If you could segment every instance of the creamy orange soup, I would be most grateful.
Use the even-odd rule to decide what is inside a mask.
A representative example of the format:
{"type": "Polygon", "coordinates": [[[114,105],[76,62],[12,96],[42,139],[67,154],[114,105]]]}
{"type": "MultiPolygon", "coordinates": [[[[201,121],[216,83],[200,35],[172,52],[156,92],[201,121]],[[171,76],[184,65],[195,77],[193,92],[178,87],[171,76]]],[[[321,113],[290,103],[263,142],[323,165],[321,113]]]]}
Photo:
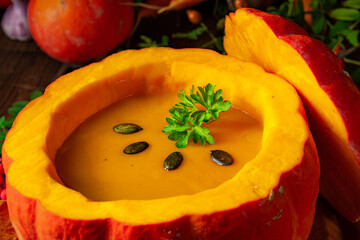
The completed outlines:
{"type": "Polygon", "coordinates": [[[205,145],[195,144],[191,141],[186,148],[179,149],[175,147],[175,142],[168,140],[162,129],[167,124],[165,118],[170,116],[168,111],[178,100],[176,94],[154,94],[130,97],[123,101],[112,105],[92,116],[78,127],[67,139],[58,151],[55,160],[56,168],[61,179],[66,186],[80,192],[89,198],[98,201],[126,199],[154,199],[186,194],[193,194],[208,189],[216,187],[232,177],[249,161],[258,153],[261,147],[262,135],[262,126],[253,118],[233,105],[229,111],[220,114],[220,119],[206,125],[215,141],[215,145],[205,145]],[[234,163],[229,166],[220,166],[211,160],[210,151],[218,149],[223,150],[233,155],[234,163]],[[181,152],[184,158],[179,168],[167,172],[162,165],[168,155],[175,151],[181,152]],[[121,123],[135,123],[144,129],[134,134],[125,135],[114,132],[112,127],[121,123]],[[123,150],[128,144],[145,140],[150,146],[144,151],[140,153],[129,155],[123,153],[123,150]]]}

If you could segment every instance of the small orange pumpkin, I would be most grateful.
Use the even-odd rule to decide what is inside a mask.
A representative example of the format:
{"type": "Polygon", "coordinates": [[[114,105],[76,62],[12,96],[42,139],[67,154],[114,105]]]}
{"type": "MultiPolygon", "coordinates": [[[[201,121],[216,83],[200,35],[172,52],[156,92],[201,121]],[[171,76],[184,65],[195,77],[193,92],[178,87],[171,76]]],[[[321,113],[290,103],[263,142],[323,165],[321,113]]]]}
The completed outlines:
{"type": "Polygon", "coordinates": [[[128,0],[120,0],[116,1],[106,0],[60,0],[30,0],[28,7],[28,17],[30,30],[35,41],[43,51],[53,58],[61,61],[77,63],[82,62],[86,62],[103,55],[116,47],[126,39],[132,27],[134,14],[132,6],[123,4],[128,0]]]}

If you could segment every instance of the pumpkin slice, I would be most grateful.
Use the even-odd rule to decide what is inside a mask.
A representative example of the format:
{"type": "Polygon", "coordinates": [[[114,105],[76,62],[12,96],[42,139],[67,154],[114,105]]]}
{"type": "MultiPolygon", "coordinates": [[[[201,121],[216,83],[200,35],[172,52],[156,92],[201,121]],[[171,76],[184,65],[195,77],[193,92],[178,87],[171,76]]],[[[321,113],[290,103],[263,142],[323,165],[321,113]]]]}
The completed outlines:
{"type": "Polygon", "coordinates": [[[244,62],[205,49],[190,49],[148,48],[150,49],[124,51],[63,76],[49,86],[43,96],[30,103],[18,116],[14,125],[7,135],[3,149],[3,157],[7,179],[7,189],[10,218],[19,236],[24,239],[204,239],[307,239],[313,220],[318,189],[319,165],[316,148],[307,124],[306,116],[300,99],[291,85],[275,75],[266,72],[260,67],[252,63],[244,62]],[[125,100],[128,95],[156,94],[160,91],[177,93],[179,89],[205,85],[209,82],[221,89],[232,104],[247,112],[257,119],[263,126],[262,147],[256,156],[245,164],[233,177],[216,187],[192,194],[145,200],[92,201],[80,193],[64,186],[61,181],[54,166],[55,155],[63,142],[83,121],[111,104],[125,100]]]}
{"type": "Polygon", "coordinates": [[[343,67],[340,61],[326,45],[319,41],[308,36],[305,31],[292,22],[281,17],[252,9],[240,9],[234,14],[229,15],[226,20],[224,45],[228,54],[242,60],[254,62],[263,67],[266,71],[271,72],[283,77],[295,87],[301,97],[308,115],[310,127],[318,149],[321,162],[321,170],[320,191],[335,209],[351,221],[356,221],[360,219],[360,124],[360,93],[350,77],[343,71],[343,67]]]}

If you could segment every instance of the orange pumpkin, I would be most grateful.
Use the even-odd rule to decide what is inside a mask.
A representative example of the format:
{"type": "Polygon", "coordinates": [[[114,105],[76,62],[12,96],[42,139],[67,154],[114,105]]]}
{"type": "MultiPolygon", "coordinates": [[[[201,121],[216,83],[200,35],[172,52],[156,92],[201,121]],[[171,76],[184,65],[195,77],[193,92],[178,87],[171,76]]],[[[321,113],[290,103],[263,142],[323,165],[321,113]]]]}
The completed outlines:
{"type": "Polygon", "coordinates": [[[103,55],[112,50],[126,39],[132,27],[134,14],[132,6],[123,4],[128,0],[120,0],[116,1],[106,0],[78,0],[74,1],[64,0],[59,1],[55,0],[30,0],[28,7],[28,17],[30,30],[35,41],[43,51],[53,58],[61,61],[77,63],[82,62],[86,62],[103,55]]]}
{"type": "Polygon", "coordinates": [[[313,220],[318,189],[319,165],[316,149],[307,122],[302,104],[295,90],[281,78],[266,72],[261,67],[249,62],[242,62],[228,56],[224,56],[210,50],[190,49],[149,48],[141,50],[128,50],[113,55],[98,63],[93,64],[63,76],[49,86],[43,95],[32,102],[19,114],[13,127],[7,135],[2,152],[7,178],[9,212],[12,223],[21,239],[191,239],[307,239],[313,220]],[[194,194],[147,200],[92,201],[78,192],[64,186],[58,176],[53,161],[60,146],[73,130],[86,119],[113,103],[126,100],[129,95],[155,94],[160,91],[176,93],[182,86],[185,90],[192,85],[203,86],[210,82],[222,89],[230,101],[256,118],[263,126],[262,147],[258,154],[248,162],[230,179],[216,187],[194,194]]]}

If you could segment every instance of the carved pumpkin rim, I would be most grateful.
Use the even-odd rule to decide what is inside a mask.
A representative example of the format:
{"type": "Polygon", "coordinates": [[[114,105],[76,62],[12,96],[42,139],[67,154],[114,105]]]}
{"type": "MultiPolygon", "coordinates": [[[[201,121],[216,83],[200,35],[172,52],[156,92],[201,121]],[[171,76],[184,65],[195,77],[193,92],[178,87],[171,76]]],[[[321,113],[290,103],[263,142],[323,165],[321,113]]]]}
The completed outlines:
{"type": "MultiPolygon", "coordinates": [[[[151,48],[139,50],[128,50],[113,55],[98,63],[93,64],[63,76],[49,86],[43,96],[30,103],[19,115],[4,144],[3,153],[13,161],[6,164],[7,182],[21,194],[38,200],[45,209],[65,218],[74,219],[100,219],[111,218],[122,222],[134,224],[147,224],[165,222],[190,214],[209,214],[214,212],[230,210],[246,203],[266,198],[277,185],[282,174],[292,169],[302,161],[305,143],[310,134],[301,102],[294,89],[284,81],[273,74],[267,73],[260,67],[252,63],[238,61],[231,57],[223,56],[210,50],[196,49],[188,49],[176,50],[168,48],[151,48]],[[210,76],[215,76],[211,82],[221,88],[230,100],[241,99],[242,108],[263,121],[263,147],[255,158],[246,164],[234,177],[217,187],[192,195],[186,195],[154,200],[122,200],[103,202],[94,202],[61,184],[51,160],[66,134],[53,141],[49,141],[49,133],[58,126],[51,122],[53,118],[66,118],[66,108],[62,109],[63,104],[77,97],[84,99],[95,91],[100,92],[97,98],[104,97],[103,101],[88,112],[94,112],[122,98],[112,91],[126,79],[139,82],[131,91],[152,91],[162,87],[178,89],[179,85],[185,85],[186,79],[179,80],[178,73],[183,73],[181,77],[197,76],[195,83],[204,84],[210,76]],[[29,143],[22,139],[33,139],[29,143]],[[251,81],[242,80],[250,77],[251,81]],[[107,100],[105,95],[112,95],[107,100]],[[262,76],[268,80],[263,81],[262,76]]],[[[71,119],[72,126],[67,131],[74,129],[82,120],[88,118],[82,113],[78,113],[75,120],[71,119]]],[[[189,79],[190,86],[194,83],[189,79]]],[[[74,106],[69,103],[67,107],[74,106]]]]}

